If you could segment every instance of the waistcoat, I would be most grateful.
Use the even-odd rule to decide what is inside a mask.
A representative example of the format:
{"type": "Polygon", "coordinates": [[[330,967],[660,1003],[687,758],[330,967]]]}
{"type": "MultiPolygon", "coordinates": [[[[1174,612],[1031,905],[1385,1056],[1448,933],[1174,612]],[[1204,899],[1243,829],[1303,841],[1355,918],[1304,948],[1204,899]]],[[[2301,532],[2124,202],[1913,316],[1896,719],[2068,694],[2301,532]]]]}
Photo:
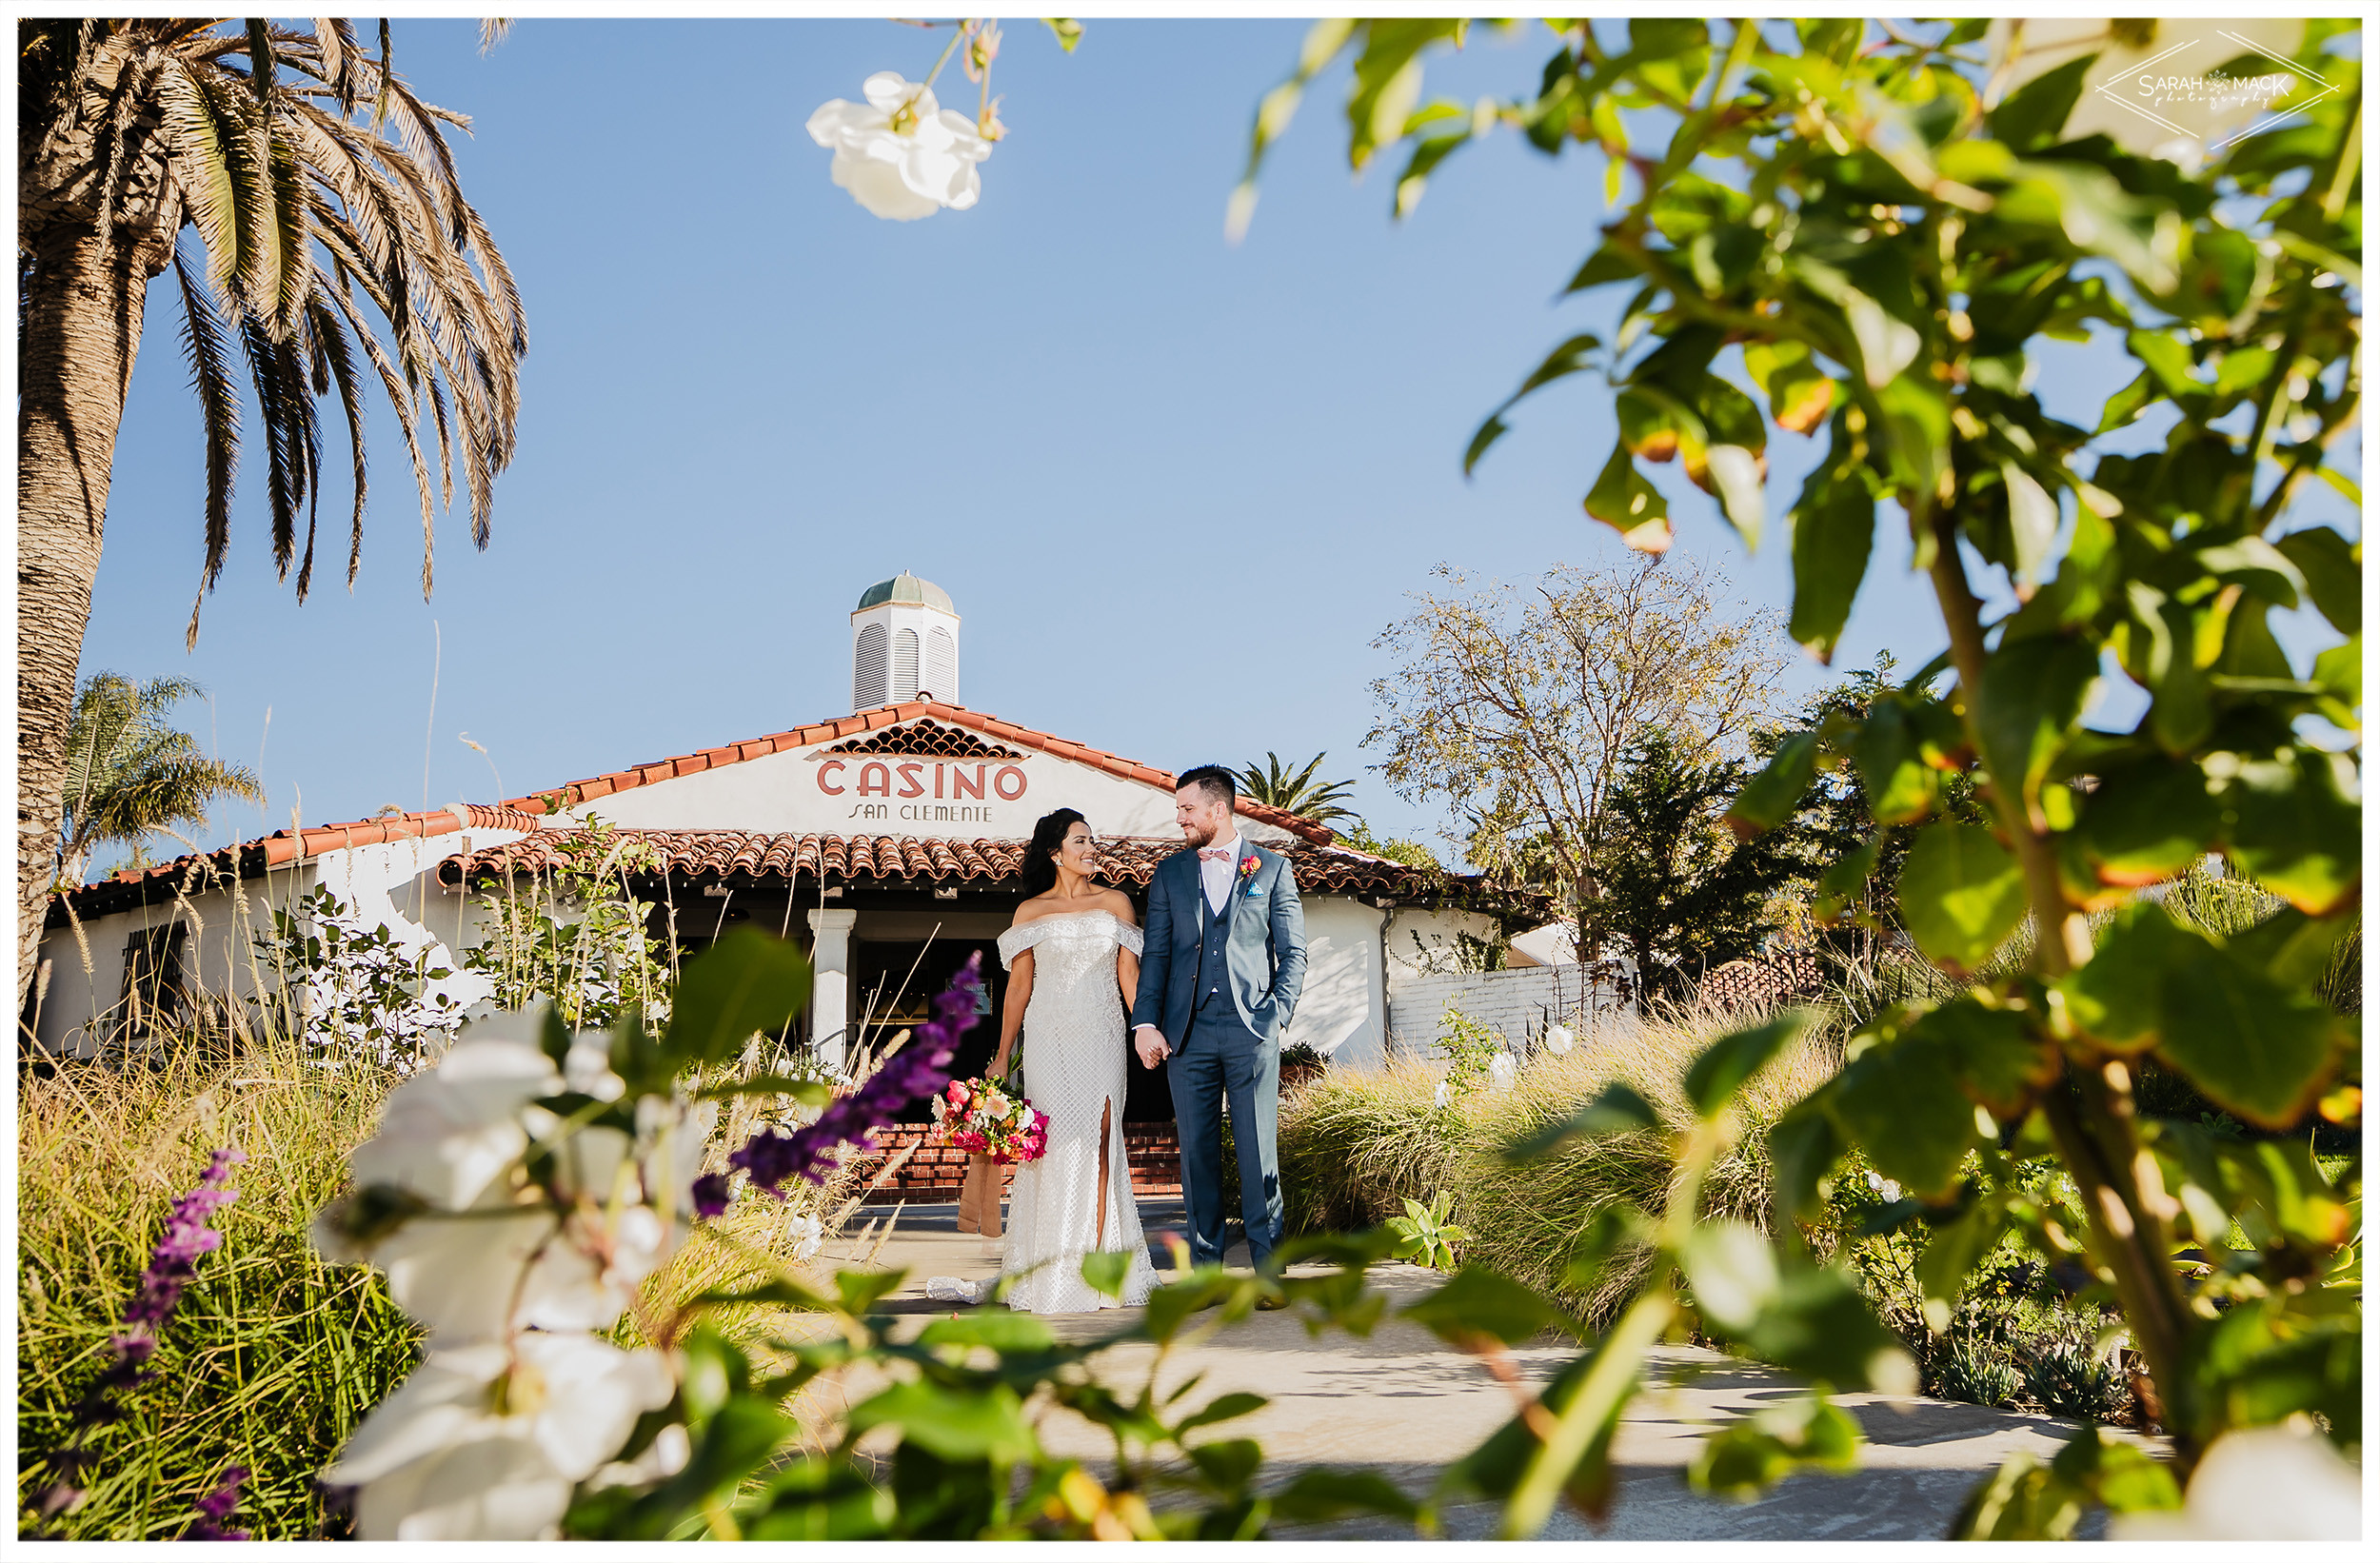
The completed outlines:
{"type": "MultiPolygon", "coordinates": [[[[1198,885],[1198,906],[1202,924],[1193,1006],[1194,1015],[1203,1010],[1212,998],[1230,1007],[1232,1000],[1222,990],[1228,983],[1226,950],[1233,914],[1232,894],[1227,892],[1224,907],[1220,915],[1212,911],[1201,882],[1198,885]]],[[[1232,890],[1239,888],[1235,880],[1232,890]]]]}

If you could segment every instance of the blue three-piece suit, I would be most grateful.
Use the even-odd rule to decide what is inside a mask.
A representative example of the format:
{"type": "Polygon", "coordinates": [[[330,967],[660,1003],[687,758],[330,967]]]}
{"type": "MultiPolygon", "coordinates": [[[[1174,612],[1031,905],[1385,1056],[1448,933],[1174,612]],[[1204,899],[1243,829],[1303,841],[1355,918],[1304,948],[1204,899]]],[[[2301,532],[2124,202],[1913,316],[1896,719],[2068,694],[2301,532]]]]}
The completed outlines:
{"type": "Polygon", "coordinates": [[[1178,1125],[1193,1262],[1221,1261],[1225,1220],[1221,1193],[1221,1107],[1228,1099],[1251,1262],[1261,1270],[1281,1236],[1284,1214],[1275,1148],[1280,1037],[1300,994],[1307,963],[1300,901],[1287,860],[1242,838],[1233,851],[1234,860],[1257,859],[1254,872],[1243,873],[1236,861],[1221,913],[1213,911],[1203,887],[1198,852],[1189,848],[1161,861],[1152,878],[1133,1026],[1156,1025],[1172,1050],[1167,1068],[1178,1125]]]}

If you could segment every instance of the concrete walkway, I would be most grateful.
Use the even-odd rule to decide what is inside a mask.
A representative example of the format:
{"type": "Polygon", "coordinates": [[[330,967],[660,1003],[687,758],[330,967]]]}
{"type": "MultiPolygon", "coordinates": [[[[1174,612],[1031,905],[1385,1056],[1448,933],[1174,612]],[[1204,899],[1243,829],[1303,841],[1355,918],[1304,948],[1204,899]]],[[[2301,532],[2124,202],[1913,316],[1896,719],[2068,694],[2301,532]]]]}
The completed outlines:
{"type": "MultiPolygon", "coordinates": [[[[2073,1427],[2043,1416],[1910,1396],[1838,1395],[1870,1440],[1856,1474],[1797,1475],[1751,1505],[1696,1495],[1681,1475],[1704,1431],[1798,1394],[1796,1381],[1776,1371],[1696,1348],[1663,1347],[1655,1355],[1677,1383],[1638,1396],[1614,1443],[1618,1490],[1610,1523],[1599,1530],[1568,1509],[1557,1512],[1546,1538],[1762,1540],[1941,1539],[1964,1497],[1982,1477],[2017,1451],[2049,1457],[2073,1427]]],[[[1380,1264],[1370,1279],[1391,1296],[1390,1316],[1365,1339],[1334,1330],[1313,1337],[1295,1312],[1261,1313],[1171,1353],[1160,1375],[1160,1394],[1200,1373],[1200,1398],[1250,1390],[1272,1403],[1217,1432],[1261,1440],[1268,1482],[1285,1482],[1304,1466],[1369,1467],[1418,1495],[1433,1486],[1442,1466],[1467,1453],[1514,1415],[1515,1396],[1477,1361],[1393,1315],[1437,1284],[1432,1275],[1410,1265],[1380,1264]]],[[[954,1205],[902,1208],[889,1232],[860,1245],[871,1210],[822,1258],[835,1264],[866,1259],[909,1272],[902,1290],[881,1305],[889,1313],[947,1316],[954,1305],[925,1299],[925,1281],[936,1275],[985,1280],[998,1275],[998,1257],[976,1237],[956,1232],[954,1205]]],[[[1105,1433],[1061,1412],[1042,1420],[1043,1443],[1100,1469],[1113,1456],[1105,1433]]],[[[1144,1198],[1140,1208],[1160,1273],[1171,1265],[1165,1233],[1183,1231],[1180,1199],[1144,1198]]],[[[1151,1368],[1154,1347],[1120,1346],[1098,1359],[1103,1378],[1137,1389],[1151,1368]]],[[[1514,1348],[1511,1360],[1531,1383],[1548,1380],[1577,1348],[1551,1342],[1514,1348]]],[[[1367,1518],[1282,1533],[1337,1539],[1411,1537],[1408,1526],[1367,1518]]],[[[1478,1503],[1448,1512],[1450,1535],[1492,1536],[1497,1509],[1478,1503]]],[[[1050,1316],[1061,1338],[1081,1339],[1112,1332],[1119,1315],[1050,1316]]],[[[1244,1245],[1226,1257],[1245,1264],[1244,1245]]]]}

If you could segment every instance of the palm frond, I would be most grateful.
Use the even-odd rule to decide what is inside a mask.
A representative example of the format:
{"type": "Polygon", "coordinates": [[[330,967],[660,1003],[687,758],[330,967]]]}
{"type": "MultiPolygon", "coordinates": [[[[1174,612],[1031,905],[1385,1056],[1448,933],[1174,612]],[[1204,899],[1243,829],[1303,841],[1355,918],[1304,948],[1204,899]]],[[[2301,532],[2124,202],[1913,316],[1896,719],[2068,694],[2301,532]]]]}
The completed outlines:
{"type": "Polygon", "coordinates": [[[363,524],[367,492],[367,454],[359,382],[344,325],[322,296],[319,283],[317,296],[310,306],[312,335],[336,385],[350,441],[353,467],[353,503],[347,581],[351,588],[359,571],[363,524]]]}
{"type": "Polygon", "coordinates": [[[203,416],[206,448],[205,553],[200,588],[185,642],[194,646],[198,629],[200,605],[217,579],[228,552],[230,509],[240,438],[239,399],[231,382],[227,350],[211,304],[194,277],[177,243],[172,262],[184,307],[184,342],[203,416]]]}

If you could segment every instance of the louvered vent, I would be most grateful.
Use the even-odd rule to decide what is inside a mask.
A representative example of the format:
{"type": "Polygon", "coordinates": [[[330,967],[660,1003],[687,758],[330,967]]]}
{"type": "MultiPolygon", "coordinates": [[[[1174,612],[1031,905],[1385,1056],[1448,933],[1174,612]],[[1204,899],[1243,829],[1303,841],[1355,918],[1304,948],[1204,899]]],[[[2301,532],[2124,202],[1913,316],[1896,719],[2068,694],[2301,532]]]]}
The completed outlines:
{"type": "Polygon", "coordinates": [[[862,711],[887,703],[890,698],[887,686],[887,629],[880,623],[862,626],[855,644],[854,663],[853,710],[862,711]]]}

